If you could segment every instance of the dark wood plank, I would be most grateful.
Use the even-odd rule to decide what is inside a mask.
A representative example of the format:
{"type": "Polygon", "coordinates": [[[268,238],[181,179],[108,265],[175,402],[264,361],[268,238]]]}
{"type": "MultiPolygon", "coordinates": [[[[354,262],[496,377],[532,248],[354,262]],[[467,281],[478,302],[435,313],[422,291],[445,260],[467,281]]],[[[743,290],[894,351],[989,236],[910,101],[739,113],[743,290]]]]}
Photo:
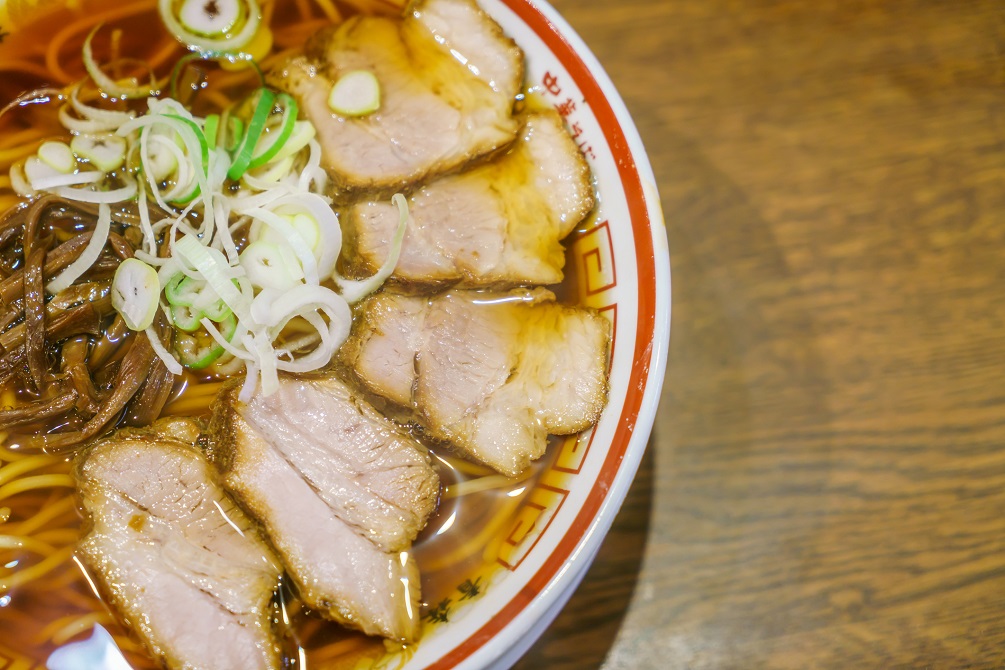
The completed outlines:
{"type": "Polygon", "coordinates": [[[555,5],[581,33],[619,86],[648,146],[663,198],[673,263],[674,311],[670,367],[650,454],[612,535],[575,598],[518,668],[1005,667],[1005,4],[990,0],[954,2],[824,0],[820,2],[641,0],[589,3],[558,0],[555,5]]]}

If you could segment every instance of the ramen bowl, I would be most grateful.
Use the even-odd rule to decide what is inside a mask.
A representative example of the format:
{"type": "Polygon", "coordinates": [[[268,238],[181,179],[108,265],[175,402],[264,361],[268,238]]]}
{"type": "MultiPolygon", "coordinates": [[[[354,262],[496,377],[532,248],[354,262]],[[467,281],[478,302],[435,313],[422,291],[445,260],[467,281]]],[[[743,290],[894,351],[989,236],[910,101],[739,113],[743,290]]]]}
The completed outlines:
{"type": "MultiPolygon", "coordinates": [[[[526,53],[526,106],[555,109],[592,169],[597,196],[597,209],[567,240],[566,282],[555,289],[561,300],[593,308],[612,323],[608,402],[597,425],[582,434],[552,439],[546,454],[525,476],[511,481],[497,475],[483,475],[494,490],[468,487],[486,495],[486,503],[461,504],[444,492],[445,499],[414,547],[423,578],[422,634],[418,643],[403,648],[346,631],[301,612],[320,633],[315,640],[300,640],[295,624],[290,638],[301,644],[310,668],[398,669],[509,668],[540,635],[570,597],[592,561],[631,484],[648,441],[663,381],[670,324],[670,282],[667,244],[654,181],[640,139],[618,94],[587,47],[549,5],[529,0],[480,0],[481,5],[526,53]]],[[[62,577],[51,579],[52,589],[76,588],[74,624],[52,644],[77,644],[98,620],[114,628],[113,618],[88,591],[82,576],[70,560],[78,530],[71,508],[66,507],[66,546],[60,549],[62,577]]],[[[0,36],[13,32],[7,48],[37,33],[20,34],[30,12],[64,0],[0,0],[0,36]]],[[[28,635],[0,635],[0,662],[22,650],[6,648],[13,643],[27,645],[28,635]]],[[[47,600],[28,590],[13,594],[12,612],[22,603],[30,606],[47,600]]],[[[24,614],[30,628],[50,629],[63,613],[46,617],[24,614]]],[[[135,14],[148,3],[135,3],[109,11],[135,14]]],[[[130,642],[123,629],[101,639],[130,642]]],[[[138,665],[145,662],[134,644],[130,652],[138,665]]],[[[28,75],[42,66],[29,63],[28,75]]],[[[80,668],[109,667],[85,663],[80,668]]]]}
{"type": "Polygon", "coordinates": [[[558,110],[592,168],[599,197],[597,212],[571,237],[568,273],[576,285],[570,288],[580,303],[604,313],[613,324],[609,401],[598,424],[585,433],[552,442],[537,484],[526,494],[516,515],[501,529],[490,574],[483,574],[472,598],[470,581],[459,583],[451,598],[431,605],[422,641],[409,652],[387,657],[381,667],[415,670],[422,668],[508,668],[534,643],[573,593],[598,550],[632,482],[645,449],[657,409],[665,369],[670,323],[671,286],[666,236],[654,179],[641,140],[618,93],[586,45],[548,3],[528,0],[481,0],[480,4],[526,52],[526,82],[535,101],[558,110]]]}

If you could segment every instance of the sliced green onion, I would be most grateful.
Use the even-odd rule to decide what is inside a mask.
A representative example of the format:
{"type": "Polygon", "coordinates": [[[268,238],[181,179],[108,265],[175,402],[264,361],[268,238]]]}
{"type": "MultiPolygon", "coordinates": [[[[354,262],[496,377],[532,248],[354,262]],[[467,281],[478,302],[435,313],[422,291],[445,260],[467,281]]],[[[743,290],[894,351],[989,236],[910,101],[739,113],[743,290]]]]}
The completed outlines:
{"type": "Polygon", "coordinates": [[[257,168],[271,161],[280,151],[291,136],[297,120],[298,108],[294,99],[288,93],[280,93],[276,98],[276,103],[283,108],[283,116],[278,130],[272,130],[271,132],[263,133],[256,145],[252,158],[249,164],[249,169],[257,168]]]}
{"type": "Polygon", "coordinates": [[[156,314],[159,302],[160,284],[156,270],[142,261],[130,257],[121,262],[115,272],[111,289],[111,303],[130,329],[136,331],[143,331],[151,325],[156,314]]]}
{"type": "Polygon", "coordinates": [[[9,174],[12,189],[20,196],[26,198],[34,196],[35,192],[28,181],[24,171],[24,165],[21,163],[15,163],[10,169],[9,174]]]}
{"type": "Polygon", "coordinates": [[[206,117],[204,124],[204,135],[209,147],[214,147],[218,145],[218,134],[220,118],[218,114],[211,114],[206,117]]]}
{"type": "MultiPolygon", "coordinates": [[[[240,49],[248,44],[253,38],[258,30],[261,19],[261,14],[258,4],[253,0],[242,0],[247,6],[244,23],[239,32],[231,37],[208,37],[195,31],[203,27],[201,23],[195,26],[185,26],[174,14],[174,0],[158,0],[158,9],[165,25],[175,38],[190,47],[205,51],[231,51],[240,49]]],[[[236,4],[237,0],[217,0],[220,2],[236,4]]]]}
{"type": "Polygon", "coordinates": [[[249,303],[240,290],[233,282],[227,272],[230,268],[222,254],[214,249],[207,248],[194,237],[187,235],[179,239],[174,246],[174,251],[186,262],[196,269],[224,302],[242,321],[247,320],[249,303]]]}
{"type": "Polygon", "coordinates": [[[193,305],[197,297],[197,291],[192,290],[195,280],[179,272],[172,277],[165,285],[165,296],[169,304],[173,306],[189,306],[193,305]]]}
{"type": "Polygon", "coordinates": [[[236,151],[232,165],[227,174],[228,179],[237,180],[249,169],[251,163],[254,150],[263,132],[267,121],[272,112],[276,96],[271,90],[263,88],[259,90],[259,97],[242,142],[240,146],[236,151]]]}
{"type": "Polygon", "coordinates": [[[141,159],[141,164],[144,170],[157,182],[163,181],[178,170],[180,162],[184,162],[184,153],[177,143],[168,137],[153,130],[148,130],[148,147],[148,160],[141,159]]]}
{"type": "Polygon", "coordinates": [[[197,35],[208,37],[217,37],[222,36],[232,29],[239,19],[241,14],[240,6],[236,0],[215,0],[212,4],[213,11],[209,11],[206,0],[184,0],[180,8],[179,17],[183,25],[197,35]]]}
{"type": "Polygon", "coordinates": [[[247,209],[246,214],[253,217],[274,230],[279,237],[284,240],[284,245],[289,246],[297,256],[305,278],[308,284],[318,284],[320,280],[317,259],[313,251],[304,238],[296,230],[291,223],[289,218],[263,208],[247,209]]]}
{"type": "Polygon", "coordinates": [[[316,135],[316,129],[310,121],[304,120],[295,122],[291,135],[286,141],[273,159],[275,161],[281,160],[288,157],[292,157],[305,148],[316,135]]]}
{"type": "Polygon", "coordinates": [[[293,361],[279,360],[275,362],[278,369],[296,373],[306,372],[327,365],[335,351],[348,337],[352,321],[351,311],[345,300],[329,288],[315,285],[300,284],[286,292],[263,290],[252,305],[252,313],[258,322],[269,324],[270,333],[277,335],[295,317],[303,317],[317,329],[323,342],[314,351],[293,361]],[[328,318],[327,325],[316,312],[322,311],[328,318]]]}
{"type": "MultiPolygon", "coordinates": [[[[177,133],[184,145],[188,158],[180,156],[177,182],[168,192],[162,193],[158,182],[149,170],[143,170],[150,190],[158,204],[167,211],[172,211],[167,201],[189,196],[197,184],[203,201],[203,231],[214,229],[215,223],[212,196],[213,191],[209,183],[209,149],[201,128],[187,116],[188,112],[175,101],[169,99],[161,100],[152,99],[149,103],[151,113],[124,124],[116,131],[119,136],[127,136],[135,130],[140,130],[140,150],[141,162],[145,166],[153,162],[150,156],[151,128],[159,126],[167,127],[177,133]],[[182,171],[191,168],[195,178],[183,178],[182,171]],[[162,114],[161,110],[171,110],[162,114]]],[[[165,149],[173,151],[167,144],[162,142],[165,149]]]]}
{"type": "Polygon", "coordinates": [[[295,256],[289,253],[284,255],[285,244],[278,244],[262,241],[258,241],[250,243],[241,254],[240,259],[241,265],[245,270],[250,281],[257,287],[281,290],[286,290],[298,284],[303,277],[303,271],[295,256]]]}
{"type": "MultiPolygon", "coordinates": [[[[318,221],[308,214],[303,212],[297,212],[291,215],[281,215],[287,219],[294,230],[299,234],[310,249],[317,251],[321,236],[318,221]]],[[[250,241],[260,241],[275,244],[285,244],[285,239],[279,232],[256,219],[252,225],[248,235],[250,241]]]]}
{"type": "MultiPolygon", "coordinates": [[[[175,347],[178,352],[182,365],[193,370],[203,369],[213,364],[223,355],[225,348],[220,344],[207,332],[203,331],[195,335],[179,335],[175,341],[175,347]]],[[[234,336],[238,328],[237,320],[231,315],[222,322],[222,336],[229,342],[234,336]]]]}
{"type": "Polygon", "coordinates": [[[204,317],[219,323],[233,312],[208,284],[206,281],[190,277],[178,272],[167,283],[164,291],[166,300],[171,307],[172,319],[179,328],[191,332],[198,328],[199,321],[204,317]]]}
{"type": "Polygon", "coordinates": [[[388,256],[376,274],[364,280],[349,280],[337,275],[333,276],[347,302],[354,304],[379,288],[393,272],[398,262],[409,216],[407,201],[402,194],[398,193],[392,197],[392,201],[399,209],[399,222],[390,246],[388,256]]]}
{"type": "Polygon", "coordinates": [[[328,99],[328,105],[331,110],[343,116],[356,117],[367,115],[377,111],[381,105],[380,84],[376,77],[370,70],[352,70],[342,75],[332,86],[328,99]]]}
{"type": "Polygon", "coordinates": [[[76,159],[74,153],[68,145],[63,142],[53,141],[47,141],[40,146],[37,153],[39,158],[45,163],[60,173],[69,173],[75,170],[77,166],[76,159]]]}
{"type": "Polygon", "coordinates": [[[200,153],[202,164],[205,167],[209,159],[209,143],[203,129],[196,123],[192,119],[173,114],[164,115],[168,118],[174,119],[188,126],[195,136],[199,141],[200,153]]]}
{"type": "Polygon", "coordinates": [[[226,305],[222,299],[217,299],[208,305],[203,311],[205,317],[214,322],[221,322],[223,321],[233,314],[232,310],[226,305]]]}
{"type": "Polygon", "coordinates": [[[200,320],[205,317],[202,311],[186,305],[172,305],[169,311],[171,321],[174,326],[186,332],[192,333],[199,329],[200,325],[200,320]]]}
{"type": "Polygon", "coordinates": [[[25,161],[24,172],[33,190],[39,191],[52,190],[62,187],[97,183],[104,178],[104,173],[92,170],[81,172],[61,173],[37,157],[30,157],[25,161]]]}
{"type": "Polygon", "coordinates": [[[267,191],[273,188],[278,184],[280,180],[289,175],[294,166],[295,160],[295,156],[288,156],[281,159],[277,159],[253,171],[246,172],[242,177],[242,182],[255,189],[262,191],[267,191]]]}
{"type": "Polygon", "coordinates": [[[113,172],[122,166],[125,161],[127,149],[127,143],[124,138],[108,133],[103,133],[98,135],[80,134],[73,138],[70,147],[76,156],[85,160],[98,169],[105,173],[113,172]]]}
{"type": "Polygon", "coordinates": [[[49,283],[45,288],[52,294],[56,294],[68,287],[72,284],[91,267],[98,258],[108,239],[111,221],[111,211],[108,204],[100,204],[98,210],[98,216],[95,228],[89,241],[80,256],[53,279],[49,283]]]}
{"type": "Polygon", "coordinates": [[[136,117],[135,111],[124,111],[110,110],[86,104],[80,101],[79,94],[83,82],[77,84],[72,88],[67,96],[71,107],[84,121],[101,124],[101,128],[81,128],[64,124],[70,131],[83,132],[114,131],[122,124],[136,117]]]}
{"type": "Polygon", "coordinates": [[[235,152],[240,145],[244,134],[244,123],[239,117],[233,116],[228,116],[222,145],[225,150],[229,152],[235,152]]]}
{"type": "Polygon", "coordinates": [[[152,326],[146,329],[145,332],[151,347],[172,374],[177,375],[181,375],[183,371],[182,367],[178,362],[164,346],[160,339],[158,334],[152,326]]]}
{"type": "Polygon", "coordinates": [[[104,24],[100,24],[93,29],[84,42],[82,50],[82,58],[85,69],[97,86],[106,94],[112,97],[125,99],[130,98],[150,96],[157,94],[157,84],[151,72],[150,86],[142,86],[137,83],[132,86],[122,86],[101,70],[94,58],[91,43],[94,36],[104,24]]]}
{"type": "Polygon", "coordinates": [[[66,199],[95,204],[108,204],[117,203],[133,199],[137,192],[137,182],[129,180],[123,187],[109,191],[97,191],[90,189],[83,189],[70,186],[66,186],[52,189],[52,192],[66,199]]]}

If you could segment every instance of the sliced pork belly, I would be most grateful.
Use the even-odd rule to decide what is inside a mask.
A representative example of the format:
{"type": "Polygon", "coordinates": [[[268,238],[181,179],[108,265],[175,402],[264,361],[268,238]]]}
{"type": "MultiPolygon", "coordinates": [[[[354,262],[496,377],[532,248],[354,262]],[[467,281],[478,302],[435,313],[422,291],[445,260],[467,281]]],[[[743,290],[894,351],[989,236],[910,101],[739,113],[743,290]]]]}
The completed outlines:
{"type": "MultiPolygon", "coordinates": [[[[412,193],[409,198],[410,219],[393,278],[413,284],[456,283],[459,287],[555,284],[563,280],[564,250],[560,243],[593,208],[593,195],[589,167],[556,113],[543,113],[528,115],[514,149],[494,161],[460,174],[447,176],[434,181],[412,193]]],[[[346,270],[356,276],[372,276],[386,259],[399,217],[397,207],[388,200],[375,198],[353,204],[341,217],[352,264],[346,270]]]]}
{"type": "Polygon", "coordinates": [[[467,454],[504,474],[515,476],[545,452],[547,435],[577,433],[596,422],[606,400],[606,359],[611,325],[595,311],[557,304],[549,291],[539,289],[497,294],[456,290],[431,298],[410,297],[385,292],[371,298],[361,307],[362,316],[342,351],[343,361],[369,390],[411,410],[425,431],[434,438],[449,442],[467,454]]]}
{"type": "Polygon", "coordinates": [[[212,466],[194,444],[200,428],[187,419],[168,419],[143,430],[123,430],[92,447],[78,467],[78,489],[90,527],[78,550],[97,584],[129,628],[141,637],[155,658],[169,668],[204,668],[244,670],[281,667],[278,642],[271,626],[271,600],[279,582],[280,569],[276,558],[252,527],[251,522],[217,484],[212,466]]]}
{"type": "Polygon", "coordinates": [[[305,54],[291,58],[268,74],[270,83],[295,95],[305,116],[315,125],[323,151],[323,163],[338,190],[373,189],[388,191],[457,166],[511,142],[518,128],[511,111],[523,77],[523,53],[504,35],[498,25],[471,0],[421,0],[411,5],[403,20],[357,16],[336,27],[322,31],[308,43],[305,54]],[[332,84],[346,72],[363,69],[372,72],[380,83],[381,103],[377,112],[361,117],[349,117],[334,113],[327,104],[332,84]]]}
{"type": "Polygon", "coordinates": [[[299,378],[283,377],[280,391],[266,399],[258,395],[247,404],[237,401],[236,388],[223,393],[215,405],[212,429],[214,458],[222,471],[226,486],[264,527],[305,602],[328,617],[366,632],[408,642],[417,635],[419,586],[417,568],[407,549],[435,505],[440,484],[427,456],[414,441],[351,392],[347,386],[331,375],[299,378]]]}

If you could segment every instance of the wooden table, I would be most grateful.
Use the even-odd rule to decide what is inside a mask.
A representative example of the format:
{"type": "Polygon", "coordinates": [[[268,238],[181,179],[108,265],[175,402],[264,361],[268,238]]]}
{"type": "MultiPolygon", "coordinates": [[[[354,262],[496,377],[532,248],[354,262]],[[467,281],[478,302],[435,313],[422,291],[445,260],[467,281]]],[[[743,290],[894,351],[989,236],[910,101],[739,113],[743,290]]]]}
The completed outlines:
{"type": "Polygon", "coordinates": [[[557,6],[591,46],[622,92],[648,147],[661,192],[671,247],[674,305],[668,380],[649,452],[610,537],[575,597],[518,668],[1005,668],[1005,2],[689,0],[555,1],[557,6]]]}

